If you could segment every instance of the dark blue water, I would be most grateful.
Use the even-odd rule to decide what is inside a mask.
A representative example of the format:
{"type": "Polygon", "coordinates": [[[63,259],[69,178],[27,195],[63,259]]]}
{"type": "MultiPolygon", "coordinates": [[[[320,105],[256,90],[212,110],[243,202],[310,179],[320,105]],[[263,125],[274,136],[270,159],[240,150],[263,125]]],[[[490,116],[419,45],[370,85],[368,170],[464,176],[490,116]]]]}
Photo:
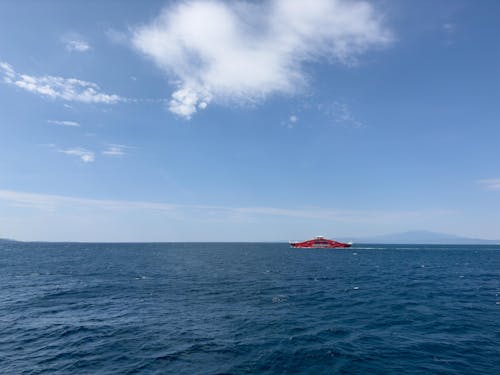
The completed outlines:
{"type": "Polygon", "coordinates": [[[9,243],[0,245],[0,374],[13,374],[344,374],[500,374],[500,246],[360,246],[345,250],[290,249],[286,244],[93,244],[9,243]]]}

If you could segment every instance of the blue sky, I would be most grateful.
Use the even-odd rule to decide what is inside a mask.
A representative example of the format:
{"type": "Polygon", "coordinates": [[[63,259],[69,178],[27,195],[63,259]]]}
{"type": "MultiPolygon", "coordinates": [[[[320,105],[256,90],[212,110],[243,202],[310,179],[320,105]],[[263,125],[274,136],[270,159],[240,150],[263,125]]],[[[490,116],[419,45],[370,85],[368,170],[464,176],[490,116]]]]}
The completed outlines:
{"type": "Polygon", "coordinates": [[[496,1],[299,1],[231,2],[217,1],[98,2],[92,1],[0,2],[0,236],[26,240],[128,241],[246,241],[299,240],[318,234],[346,238],[420,229],[493,239],[500,239],[500,45],[500,4],[496,1]]]}

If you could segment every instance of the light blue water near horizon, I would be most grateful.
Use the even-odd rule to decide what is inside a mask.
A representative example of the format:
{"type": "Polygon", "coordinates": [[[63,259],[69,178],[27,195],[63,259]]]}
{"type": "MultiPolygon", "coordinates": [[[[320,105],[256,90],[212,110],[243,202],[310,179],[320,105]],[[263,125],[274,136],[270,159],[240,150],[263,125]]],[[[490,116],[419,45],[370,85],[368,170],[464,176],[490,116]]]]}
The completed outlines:
{"type": "Polygon", "coordinates": [[[414,245],[356,245],[351,249],[333,250],[290,249],[287,244],[255,243],[150,243],[146,244],[36,243],[1,243],[0,251],[0,373],[5,374],[165,374],[330,374],[334,373],[393,374],[497,374],[500,367],[500,334],[499,327],[500,297],[500,246],[414,245]]]}

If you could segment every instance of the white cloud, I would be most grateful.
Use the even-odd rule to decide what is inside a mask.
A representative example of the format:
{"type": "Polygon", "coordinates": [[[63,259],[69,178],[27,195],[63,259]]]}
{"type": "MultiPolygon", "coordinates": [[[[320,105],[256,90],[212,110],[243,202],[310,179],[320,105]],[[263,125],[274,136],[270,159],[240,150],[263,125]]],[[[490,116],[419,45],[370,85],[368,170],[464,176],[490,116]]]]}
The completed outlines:
{"type": "Polygon", "coordinates": [[[178,90],[172,94],[172,98],[169,103],[168,107],[170,111],[176,114],[184,117],[188,119],[192,117],[190,116],[197,111],[197,108],[204,109],[206,108],[211,99],[210,94],[203,94],[196,90],[188,88],[183,88],[178,90]]]}
{"type": "Polygon", "coordinates": [[[0,62],[0,69],[4,71],[3,82],[6,83],[13,83],[17,75],[17,74],[14,70],[11,65],[5,62],[0,62]]]}
{"type": "Polygon", "coordinates": [[[101,210],[135,210],[168,212],[178,218],[186,218],[190,220],[195,216],[197,220],[222,221],[237,221],[254,218],[260,218],[264,216],[282,217],[351,223],[394,223],[403,220],[425,219],[430,217],[456,215],[455,211],[441,210],[402,210],[398,211],[362,210],[341,210],[317,207],[295,208],[261,207],[236,207],[209,205],[196,205],[176,204],[146,201],[134,201],[91,199],[58,195],[31,193],[7,190],[0,190],[0,201],[4,201],[37,209],[55,211],[69,207],[73,210],[77,208],[97,208],[101,210]]]}
{"type": "Polygon", "coordinates": [[[299,117],[296,115],[292,114],[292,116],[291,114],[286,122],[286,126],[289,128],[293,128],[298,122],[299,121],[299,117]]]}
{"type": "Polygon", "coordinates": [[[85,52],[91,49],[90,45],[85,41],[83,40],[70,40],[66,42],[66,49],[71,52],[75,51],[78,52],[85,52]]]}
{"type": "Polygon", "coordinates": [[[67,155],[70,155],[79,157],[82,162],[87,163],[94,162],[95,160],[95,153],[84,148],[78,147],[76,148],[59,150],[59,152],[63,153],[67,155]]]}
{"type": "Polygon", "coordinates": [[[55,125],[63,126],[76,127],[80,127],[80,125],[79,123],[74,121],[60,120],[47,120],[47,123],[55,125]]]}
{"type": "Polygon", "coordinates": [[[177,87],[171,98],[168,109],[177,115],[188,118],[211,102],[247,104],[256,102],[271,94],[295,94],[307,85],[304,63],[322,60],[333,61],[345,64],[353,64],[361,54],[371,48],[389,44],[392,39],[391,33],[382,24],[381,16],[370,3],[363,1],[331,0],[272,0],[262,3],[211,1],[194,0],[174,4],[165,8],[157,18],[150,23],[135,30],[132,41],[134,47],[152,60],[169,75],[177,87]]]}
{"type": "Polygon", "coordinates": [[[478,180],[477,183],[487,190],[500,190],[500,178],[495,178],[493,179],[488,179],[478,180]]]}
{"type": "Polygon", "coordinates": [[[67,101],[73,101],[87,103],[101,103],[112,104],[128,100],[117,95],[104,93],[97,84],[73,78],[66,78],[54,76],[33,76],[16,72],[11,65],[5,62],[0,62],[0,72],[3,71],[3,82],[13,85],[35,94],[54,99],[61,99],[67,101]]]}
{"type": "Polygon", "coordinates": [[[45,194],[31,193],[7,190],[0,190],[0,200],[7,201],[13,203],[23,204],[24,206],[29,207],[47,210],[54,210],[58,207],[70,204],[73,207],[79,206],[84,207],[90,207],[94,206],[105,209],[141,209],[164,210],[172,210],[178,206],[163,203],[135,201],[125,201],[105,200],[81,198],[68,196],[45,194]]]}
{"type": "Polygon", "coordinates": [[[121,156],[125,155],[125,149],[128,147],[124,145],[114,144],[110,144],[103,152],[102,150],[102,154],[108,156],[121,156]]]}

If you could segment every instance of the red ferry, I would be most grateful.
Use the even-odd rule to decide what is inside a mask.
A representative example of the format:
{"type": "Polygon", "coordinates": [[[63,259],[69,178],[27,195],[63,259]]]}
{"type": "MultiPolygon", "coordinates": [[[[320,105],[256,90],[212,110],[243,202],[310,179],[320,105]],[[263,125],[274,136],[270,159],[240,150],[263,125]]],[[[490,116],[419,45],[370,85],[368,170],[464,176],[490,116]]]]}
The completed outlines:
{"type": "Polygon", "coordinates": [[[290,246],[296,248],[347,248],[352,246],[352,243],[344,243],[332,240],[327,239],[322,236],[317,236],[310,240],[305,241],[301,242],[290,242],[290,246]]]}

